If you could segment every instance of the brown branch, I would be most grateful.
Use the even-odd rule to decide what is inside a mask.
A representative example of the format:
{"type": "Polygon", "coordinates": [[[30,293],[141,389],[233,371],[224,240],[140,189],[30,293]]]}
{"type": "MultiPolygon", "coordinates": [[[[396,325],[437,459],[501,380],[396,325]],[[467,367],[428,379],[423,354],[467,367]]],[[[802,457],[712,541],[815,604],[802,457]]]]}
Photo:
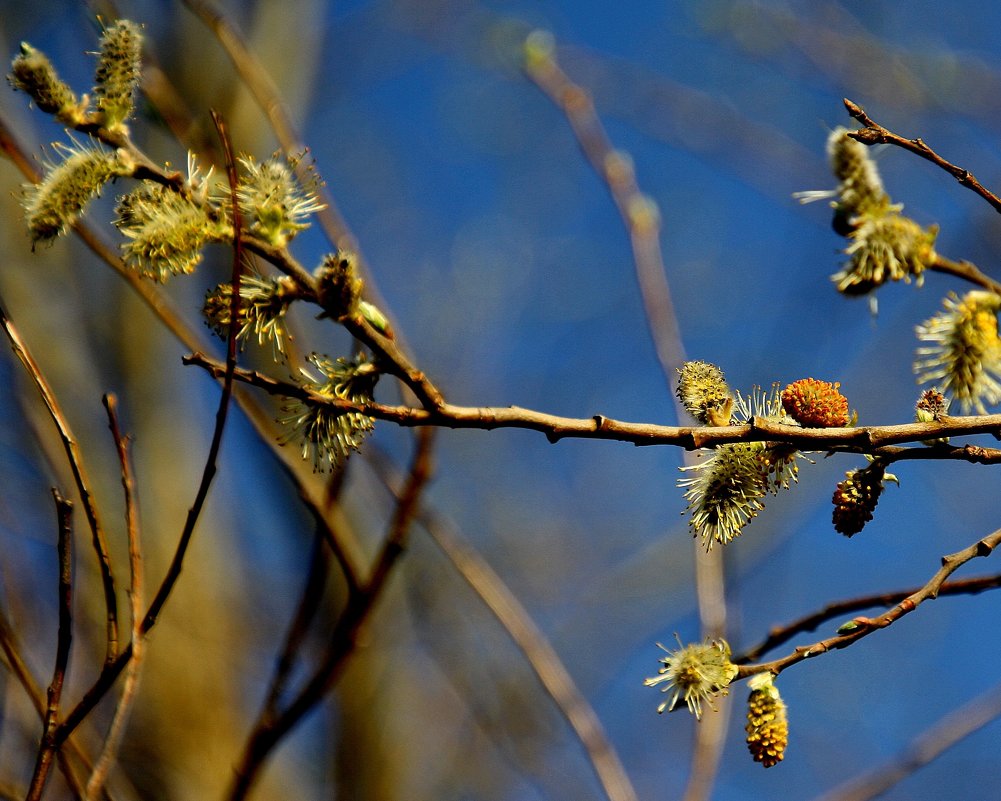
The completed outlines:
{"type": "Polygon", "coordinates": [[[278,715],[258,718],[236,772],[233,785],[227,797],[231,801],[240,801],[248,796],[270,752],[323,698],[339,679],[355,646],[360,629],[370,617],[385,589],[392,571],[405,547],[413,519],[418,514],[420,497],[431,475],[430,457],[433,440],[433,432],[424,432],[419,436],[407,480],[395,509],[388,533],[367,581],[351,595],[331,635],[328,648],[320,664],[294,699],[278,715]]]}
{"type": "MultiPolygon", "coordinates": [[[[920,588],[909,589],[880,593],[829,603],[821,609],[782,626],[773,627],[761,642],[734,658],[734,663],[743,664],[755,661],[765,654],[790,640],[799,633],[816,630],[821,624],[873,607],[889,607],[918,592],[920,588]]],[[[1001,573],[997,575],[946,582],[939,589],[939,596],[962,595],[971,595],[1001,587],[1001,573]]]]}
{"type": "Polygon", "coordinates": [[[986,189],[974,176],[970,171],[949,162],[939,155],[919,138],[907,139],[890,131],[870,118],[860,106],[845,97],[844,102],[849,114],[865,127],[859,130],[849,132],[849,136],[865,145],[890,144],[900,147],[934,164],[949,173],[962,185],[972,190],[990,204],[997,212],[1001,213],[1001,197],[986,189]]]}
{"type": "Polygon", "coordinates": [[[946,580],[955,570],[975,558],[989,556],[1001,540],[1001,528],[962,550],[942,557],[942,565],[926,584],[897,603],[890,610],[875,618],[855,618],[855,629],[805,646],[799,646],[790,654],[774,661],[740,666],[737,678],[745,678],[759,673],[770,672],[777,675],[788,667],[820,654],[845,648],[876,631],[891,625],[897,620],[913,611],[924,601],[938,597],[946,580]]]}
{"type": "Polygon", "coordinates": [[[221,445],[233,389],[233,373],[236,361],[236,339],[239,295],[239,281],[242,269],[242,251],[240,231],[240,214],[236,188],[235,165],[221,118],[213,111],[213,117],[219,136],[227,155],[227,173],[229,178],[234,229],[233,285],[231,314],[227,340],[227,356],[223,376],[223,385],[215,421],[215,425],[200,483],[193,503],[190,509],[170,566],[146,614],[142,628],[145,633],[154,625],[181,572],[183,561],[197,522],[217,470],[217,459],[221,445]]]}
{"type": "Polygon", "coordinates": [[[525,73],[566,116],[581,149],[594,170],[607,186],[630,237],[636,273],[649,330],[669,392],[673,396],[676,370],[685,360],[680,332],[665,272],[660,246],[660,218],[655,202],[640,190],[630,157],[612,146],[589,93],[566,75],[556,60],[555,47],[551,42],[537,41],[549,35],[538,31],[531,35],[526,46],[531,52],[526,60],[525,73]]]}
{"type": "Polygon", "coordinates": [[[46,713],[40,743],[33,774],[26,797],[26,801],[39,801],[45,788],[54,755],[59,746],[56,737],[61,696],[72,643],[72,575],[73,553],[72,503],[63,497],[57,489],[53,488],[52,492],[56,507],[58,523],[58,539],[57,544],[59,567],[58,592],[58,629],[55,665],[47,693],[46,713]]]}
{"type": "Polygon", "coordinates": [[[908,747],[889,763],[852,779],[822,795],[815,801],[868,801],[882,795],[892,787],[935,759],[960,741],[1001,716],[1001,683],[997,685],[941,718],[912,740],[908,747]]]}
{"type": "MultiPolygon", "coordinates": [[[[0,607],[0,649],[3,653],[8,669],[12,672],[24,691],[43,724],[46,718],[46,702],[45,693],[21,655],[21,650],[12,625],[0,607]]],[[[88,771],[90,767],[89,759],[78,744],[76,738],[69,738],[57,752],[60,770],[74,798],[83,799],[84,789],[83,781],[77,776],[67,757],[72,756],[88,771]]]]}
{"type": "MultiPolygon", "coordinates": [[[[709,448],[728,443],[761,441],[794,445],[805,450],[865,453],[883,456],[895,461],[906,459],[949,459],[990,463],[1001,456],[996,450],[975,446],[898,449],[891,445],[952,436],[1001,432],[1001,415],[949,417],[938,422],[839,428],[803,428],[756,418],[745,425],[688,427],[619,421],[600,415],[587,418],[567,418],[520,407],[463,407],[444,402],[433,410],[376,403],[358,403],[320,395],[294,383],[276,379],[256,371],[237,368],[234,374],[236,379],[274,395],[296,398],[344,412],[356,412],[407,427],[433,427],[481,429],[517,428],[539,431],[554,443],[567,437],[628,442],[637,445],[673,445],[688,449],[709,448]]],[[[217,378],[223,374],[225,366],[200,352],[183,357],[183,363],[201,367],[217,378]]]]}
{"type": "Polygon", "coordinates": [[[970,282],[996,294],[1001,295],[1001,283],[993,279],[984,273],[973,263],[966,261],[957,262],[935,253],[934,261],[928,265],[928,269],[937,272],[954,276],[970,282]]]}
{"type": "Polygon", "coordinates": [[[105,534],[91,488],[91,483],[84,466],[83,456],[76,439],[52,389],[4,308],[5,302],[0,297],[0,321],[15,353],[34,383],[58,432],[92,533],[92,543],[98,562],[102,583],[106,613],[106,648],[105,665],[110,664],[118,654],[118,625],[117,600],[113,570],[105,534]]]}
{"type": "Polygon", "coordinates": [[[129,593],[131,630],[130,645],[130,658],[125,670],[122,691],[106,736],[104,746],[87,783],[85,798],[90,801],[103,789],[107,776],[114,762],[129,715],[137,694],[140,672],[145,653],[145,643],[142,630],[144,591],[141,544],[135,481],[129,453],[129,438],[122,433],[117,410],[117,398],[112,394],[106,394],[103,399],[119,461],[125,504],[125,516],[130,568],[130,586],[129,593]]]}
{"type": "MultiPolygon", "coordinates": [[[[481,599],[522,653],[542,685],[572,729],[586,752],[609,801],[632,801],[636,794],[614,748],[593,709],[579,689],[554,648],[510,589],[449,519],[426,505],[417,517],[422,526],[464,580],[481,599]]],[[[370,447],[365,454],[383,485],[399,498],[400,482],[387,458],[370,447]]]]}

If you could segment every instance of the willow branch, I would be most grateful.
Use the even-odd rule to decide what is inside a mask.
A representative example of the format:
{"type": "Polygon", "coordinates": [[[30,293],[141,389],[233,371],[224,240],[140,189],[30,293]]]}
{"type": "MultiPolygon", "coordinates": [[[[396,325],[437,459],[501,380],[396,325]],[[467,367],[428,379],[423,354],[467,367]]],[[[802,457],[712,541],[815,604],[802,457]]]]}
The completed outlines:
{"type": "Polygon", "coordinates": [[[907,748],[889,763],[848,781],[822,795],[815,801],[869,801],[882,795],[892,787],[938,757],[944,752],[981,728],[1001,716],[1001,683],[986,692],[974,698],[961,707],[947,714],[911,741],[907,748]]]}
{"type": "MultiPolygon", "coordinates": [[[[690,450],[715,447],[727,443],[760,441],[793,445],[804,450],[864,453],[883,456],[895,461],[906,459],[946,459],[991,463],[1001,457],[999,451],[975,446],[940,446],[906,449],[893,448],[892,445],[953,436],[1001,432],[1001,415],[949,417],[937,422],[838,428],[803,428],[756,418],[744,425],[690,427],[620,421],[599,414],[588,418],[568,418],[519,407],[463,407],[444,402],[433,410],[377,403],[360,403],[320,395],[294,383],[273,378],[257,371],[236,368],[235,379],[274,395],[297,398],[312,404],[326,406],[341,413],[356,412],[407,427],[435,427],[488,430],[515,428],[538,431],[554,443],[565,438],[592,439],[627,442],[637,445],[674,445],[690,450]]],[[[200,353],[184,356],[184,364],[199,366],[218,378],[226,366],[200,353]]]]}
{"type": "Polygon", "coordinates": [[[960,567],[975,558],[989,556],[1001,540],[1001,528],[962,550],[942,556],[942,565],[924,586],[901,600],[886,612],[876,618],[856,618],[853,622],[855,627],[851,631],[804,646],[799,646],[790,654],[774,661],[740,666],[737,678],[746,678],[757,673],[770,672],[777,675],[788,667],[820,654],[848,647],[876,631],[887,627],[914,610],[926,600],[937,598],[947,578],[960,567]]]}
{"type": "MultiPolygon", "coordinates": [[[[1,607],[0,609],[0,650],[3,654],[7,666],[18,681],[43,724],[46,719],[46,701],[45,692],[23,659],[14,629],[1,607]]],[[[83,798],[84,790],[83,780],[79,778],[67,757],[71,756],[86,769],[90,769],[90,761],[77,742],[77,738],[70,738],[56,751],[60,770],[75,800],[83,798]]]]}
{"type": "Polygon", "coordinates": [[[630,157],[612,146],[589,93],[570,79],[560,67],[552,50],[543,45],[537,51],[529,42],[528,46],[536,56],[527,58],[525,69],[527,75],[565,115],[581,149],[595,172],[606,184],[630,237],[636,273],[649,330],[669,392],[673,395],[676,370],[685,360],[680,332],[667,280],[660,247],[660,219],[655,202],[640,190],[630,157]]]}
{"type": "Polygon", "coordinates": [[[432,432],[423,432],[419,437],[404,489],[396,506],[388,533],[368,579],[349,599],[330,637],[330,644],[320,664],[294,699],[278,715],[260,717],[249,739],[228,796],[229,801],[243,801],[256,782],[268,756],[277,745],[323,698],[339,679],[355,647],[359,631],[372,614],[387,585],[394,566],[404,551],[413,519],[418,513],[421,495],[431,475],[430,457],[433,441],[432,432]]]}
{"type": "MultiPolygon", "coordinates": [[[[814,631],[821,625],[829,621],[841,619],[848,615],[875,607],[890,607],[917,593],[921,588],[901,590],[867,595],[830,603],[818,610],[786,624],[773,627],[762,641],[733,659],[736,664],[750,663],[787,642],[800,633],[814,631]]],[[[962,595],[972,595],[1001,587],[1001,574],[947,582],[939,588],[939,596],[962,595]]]]}
{"type": "Polygon", "coordinates": [[[52,493],[56,506],[58,522],[58,539],[57,544],[59,567],[58,590],[58,628],[55,664],[51,681],[48,688],[45,720],[33,774],[25,801],[39,801],[45,788],[54,755],[59,746],[56,737],[61,696],[72,643],[72,570],[73,555],[72,504],[53,487],[52,493]]]}
{"type": "Polygon", "coordinates": [[[927,269],[937,272],[954,276],[979,286],[1001,296],[1001,283],[982,272],[977,266],[968,261],[957,262],[937,254],[927,269]]]}
{"type": "Polygon", "coordinates": [[[102,583],[106,613],[106,647],[105,664],[110,664],[118,654],[118,624],[117,601],[114,576],[106,538],[91,488],[91,482],[84,466],[83,454],[51,387],[4,308],[4,301],[0,297],[0,321],[15,353],[35,385],[55,426],[65,452],[92,534],[92,543],[98,562],[102,583]]]}
{"type": "Polygon", "coordinates": [[[135,481],[129,453],[129,438],[122,433],[117,410],[117,397],[107,393],[103,399],[118,457],[125,503],[125,516],[130,568],[130,585],[129,594],[131,630],[130,643],[131,656],[126,667],[121,694],[100,755],[87,782],[85,798],[90,801],[101,791],[116,757],[129,716],[137,694],[141,668],[145,654],[145,643],[142,628],[145,589],[143,578],[141,543],[135,481]]]}
{"type": "MultiPolygon", "coordinates": [[[[553,47],[534,47],[530,36],[525,72],[566,116],[582,150],[594,170],[608,188],[630,237],[634,265],[648,327],[669,393],[673,399],[676,375],[685,358],[681,335],[662,258],[660,243],[660,216],[656,203],[640,191],[630,157],[612,146],[589,93],[570,79],[559,66],[553,47]]],[[[721,553],[708,553],[696,542],[694,549],[697,600],[704,633],[712,638],[725,636],[726,618],[725,581],[721,553]]],[[[695,729],[696,744],[684,801],[697,801],[708,798],[719,767],[729,716],[725,713],[713,717],[695,729]]],[[[675,407],[681,417],[682,408],[675,397],[675,407]]]]}
{"type": "Polygon", "coordinates": [[[902,148],[934,164],[949,173],[962,185],[970,189],[990,204],[997,212],[1001,213],[1001,198],[984,187],[969,170],[953,164],[942,157],[931,148],[920,138],[907,139],[883,127],[866,114],[862,107],[845,98],[844,103],[849,114],[865,127],[859,130],[849,132],[849,136],[865,145],[884,144],[891,144],[902,148]]]}
{"type": "MultiPolygon", "coordinates": [[[[421,525],[463,579],[480,598],[508,634],[570,726],[586,753],[609,801],[633,801],[637,796],[615,750],[593,709],[579,689],[558,654],[517,598],[481,555],[446,517],[426,505],[417,517],[421,525]]],[[[385,487],[397,497],[401,494],[400,482],[387,458],[368,448],[365,455],[385,487]]]]}

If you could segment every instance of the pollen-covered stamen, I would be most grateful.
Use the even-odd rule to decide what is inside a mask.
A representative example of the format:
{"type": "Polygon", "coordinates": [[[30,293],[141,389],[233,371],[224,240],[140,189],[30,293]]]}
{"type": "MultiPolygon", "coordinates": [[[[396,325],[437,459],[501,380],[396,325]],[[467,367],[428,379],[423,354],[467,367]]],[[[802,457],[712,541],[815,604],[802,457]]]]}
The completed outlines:
{"type": "Polygon", "coordinates": [[[689,413],[700,422],[707,425],[722,426],[729,424],[734,402],[734,397],[726,383],[722,370],[715,365],[701,361],[687,361],[678,369],[679,377],[677,394],[682,404],[689,413]]]}
{"type": "Polygon", "coordinates": [[[747,722],[745,727],[747,746],[754,760],[761,763],[765,768],[771,767],[783,760],[788,743],[788,723],[787,708],[778,691],[771,673],[756,674],[747,683],[751,690],[748,700],[747,722]]]}
{"type": "Polygon", "coordinates": [[[840,383],[823,381],[812,378],[806,378],[791,383],[781,392],[782,404],[787,414],[804,427],[842,427],[849,424],[850,418],[847,399],[839,391],[840,383]]]}
{"type": "MultiPolygon", "coordinates": [[[[374,428],[374,419],[366,415],[296,398],[288,398],[283,408],[285,415],[278,420],[289,429],[279,441],[283,444],[299,439],[303,459],[312,458],[314,470],[320,472],[331,466],[341,463],[354,451],[359,450],[363,440],[374,428]]],[[[320,379],[303,370],[303,387],[319,395],[359,403],[371,402],[375,385],[380,375],[377,368],[363,353],[351,360],[340,358],[333,360],[314,352],[306,358],[323,374],[320,379]]]]}
{"type": "Polygon", "coordinates": [[[674,709],[679,699],[684,700],[690,712],[700,719],[703,711],[703,701],[712,708],[712,698],[727,695],[727,687],[736,676],[739,668],[730,661],[731,650],[724,639],[712,639],[702,643],[693,643],[672,651],[657,643],[659,647],[668,654],[659,660],[662,664],[657,676],[644,680],[644,686],[655,686],[662,683],[667,684],[660,690],[665,693],[672,692],[671,698],[662,702],[657,709],[658,713],[674,709]]]}

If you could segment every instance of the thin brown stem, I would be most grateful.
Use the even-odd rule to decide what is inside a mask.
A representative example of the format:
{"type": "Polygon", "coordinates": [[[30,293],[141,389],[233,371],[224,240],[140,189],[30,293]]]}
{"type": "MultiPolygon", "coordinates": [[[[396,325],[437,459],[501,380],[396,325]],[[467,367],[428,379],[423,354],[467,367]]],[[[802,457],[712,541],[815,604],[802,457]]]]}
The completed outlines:
{"type": "Polygon", "coordinates": [[[122,691],[106,736],[104,745],[87,783],[85,798],[89,801],[101,793],[117,754],[128,718],[137,694],[141,668],[145,654],[145,642],[141,626],[145,601],[140,530],[135,478],[129,453],[129,438],[122,432],[117,409],[117,397],[107,393],[103,399],[118,457],[125,504],[125,516],[130,568],[130,587],[129,592],[131,633],[130,642],[131,655],[125,670],[122,691]]]}
{"type": "Polygon", "coordinates": [[[258,778],[268,756],[277,745],[322,699],[337,682],[354,650],[359,631],[372,614],[387,585],[393,569],[405,548],[412,522],[418,513],[421,495],[431,475],[430,457],[433,441],[432,434],[423,432],[419,437],[405,486],[396,505],[387,535],[367,581],[350,597],[330,637],[328,648],[319,665],[299,693],[277,715],[259,718],[249,739],[236,773],[233,785],[227,797],[230,801],[240,801],[248,796],[258,778]]]}
{"type": "MultiPolygon", "coordinates": [[[[539,431],[553,443],[566,438],[594,439],[628,442],[638,445],[673,445],[688,449],[709,448],[728,443],[760,441],[793,445],[804,450],[864,453],[883,456],[893,461],[905,459],[948,459],[987,463],[995,461],[999,454],[993,449],[971,446],[901,449],[892,447],[900,443],[917,442],[951,436],[1001,432],[1001,415],[947,417],[938,422],[839,428],[804,428],[757,418],[744,425],[689,427],[619,421],[599,414],[588,418],[567,418],[520,407],[463,407],[444,402],[434,409],[356,402],[319,395],[291,382],[279,380],[255,371],[238,368],[233,375],[236,379],[274,395],[296,398],[345,413],[356,412],[407,427],[438,427],[488,430],[515,428],[539,431]]],[[[183,363],[202,367],[216,377],[223,375],[226,366],[200,353],[184,356],[183,363]]]]}
{"type": "MultiPolygon", "coordinates": [[[[587,754],[609,801],[633,801],[637,797],[613,745],[609,740],[595,712],[579,689],[554,648],[510,589],[449,519],[425,504],[418,517],[421,525],[464,580],[476,593],[509,635],[535,673],[540,683],[565,718],[587,754]]],[[[387,457],[370,447],[365,451],[370,463],[384,486],[399,499],[402,483],[387,457]]]]}
{"type": "Polygon", "coordinates": [[[934,164],[949,173],[962,185],[970,189],[989,203],[997,212],[1001,213],[1001,198],[984,187],[969,170],[953,164],[942,157],[931,148],[920,138],[908,139],[888,130],[868,116],[862,107],[845,97],[843,102],[850,115],[865,127],[859,130],[849,132],[849,136],[865,145],[884,144],[891,144],[902,148],[934,164]]]}
{"type": "Polygon", "coordinates": [[[1001,296],[1001,283],[982,272],[977,266],[967,261],[956,262],[940,255],[936,254],[933,262],[928,266],[930,270],[954,276],[979,286],[1001,296]]]}
{"type": "Polygon", "coordinates": [[[888,790],[921,768],[939,757],[942,753],[1001,716],[1001,683],[997,685],[941,718],[912,740],[908,747],[889,763],[854,778],[818,797],[815,801],[867,801],[880,797],[888,790]]]}
{"type": "Polygon", "coordinates": [[[59,567],[58,590],[58,628],[55,664],[51,681],[47,693],[47,703],[42,735],[33,774],[25,801],[39,801],[45,788],[54,755],[59,746],[56,737],[61,696],[72,643],[72,603],[73,591],[72,580],[73,550],[72,503],[63,497],[57,489],[53,488],[52,492],[57,512],[58,537],[57,544],[59,567]]]}
{"type": "MultiPolygon", "coordinates": [[[[773,627],[762,641],[733,659],[736,664],[749,663],[759,659],[765,654],[789,641],[798,634],[815,630],[821,625],[832,620],[842,619],[848,615],[875,607],[890,607],[915,594],[921,588],[908,589],[872,594],[830,603],[818,610],[786,624],[773,627]]],[[[991,576],[946,582],[939,589],[939,596],[960,595],[971,595],[1001,587],[1001,573],[991,576]]]]}
{"type": "Polygon", "coordinates": [[[938,597],[943,585],[951,574],[960,567],[975,558],[989,556],[1001,540],[1001,528],[962,550],[942,557],[942,566],[921,588],[902,599],[886,612],[876,618],[856,618],[853,622],[855,628],[845,633],[804,646],[799,646],[790,654],[774,661],[740,666],[737,678],[745,678],[762,672],[771,672],[776,675],[789,667],[814,656],[847,647],[878,630],[888,627],[902,617],[912,612],[924,601],[938,597]]]}
{"type": "Polygon", "coordinates": [[[0,297],[0,322],[15,353],[34,383],[52,419],[63,446],[92,534],[92,542],[100,570],[106,611],[106,651],[105,664],[110,664],[118,654],[118,619],[115,581],[106,537],[91,488],[91,483],[84,465],[83,454],[51,387],[4,308],[5,302],[0,297]]]}

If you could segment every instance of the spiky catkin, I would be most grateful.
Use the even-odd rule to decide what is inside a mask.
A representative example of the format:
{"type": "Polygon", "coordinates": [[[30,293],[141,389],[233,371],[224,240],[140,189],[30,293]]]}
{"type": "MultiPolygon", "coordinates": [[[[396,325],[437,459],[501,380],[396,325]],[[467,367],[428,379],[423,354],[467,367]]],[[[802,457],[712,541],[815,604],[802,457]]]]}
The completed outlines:
{"type": "Polygon", "coordinates": [[[232,232],[226,222],[211,218],[204,204],[197,203],[185,195],[152,181],[144,181],[133,191],[119,198],[116,224],[126,239],[121,246],[123,258],[127,265],[144,277],[163,282],[173,275],[192,272],[201,260],[203,247],[210,242],[227,239],[232,232]]]}
{"type": "Polygon", "coordinates": [[[74,125],[83,121],[85,115],[82,105],[70,87],[59,78],[54,67],[46,55],[26,42],[20,44],[20,54],[12,61],[12,73],[7,77],[13,87],[28,94],[41,111],[54,115],[60,121],[68,125],[74,125]]]}
{"type": "Polygon", "coordinates": [[[832,498],[834,506],[832,520],[835,530],[849,537],[859,533],[872,518],[883,488],[884,469],[875,463],[866,469],[848,471],[844,480],[838,484],[832,498]]]}
{"type": "Polygon", "coordinates": [[[325,256],[320,266],[315,272],[320,303],[326,314],[336,319],[357,313],[363,287],[363,282],[358,273],[355,254],[347,251],[339,251],[338,253],[325,256]]]}
{"type": "Polygon", "coordinates": [[[242,172],[237,190],[240,206],[250,223],[251,232],[278,247],[283,247],[302,230],[308,227],[307,218],[326,207],[318,198],[319,179],[312,172],[309,182],[304,187],[295,176],[295,170],[302,157],[286,157],[276,154],[261,163],[249,156],[239,158],[242,172]]]}
{"type": "Polygon", "coordinates": [[[747,746],[754,760],[761,763],[765,768],[773,767],[783,760],[788,743],[788,725],[787,708],[770,674],[760,674],[749,681],[751,692],[748,699],[747,723],[745,727],[747,746]]]}
{"type": "Polygon", "coordinates": [[[890,200],[884,189],[877,169],[866,146],[848,136],[848,129],[838,126],[829,135],[827,147],[831,169],[838,181],[836,211],[849,219],[865,214],[884,211],[890,206],[890,200]]]}
{"type": "Polygon", "coordinates": [[[923,280],[923,273],[937,258],[934,245],[938,232],[936,224],[925,228],[894,210],[883,214],[869,214],[859,217],[857,226],[849,233],[850,244],[844,251],[850,258],[842,270],[830,277],[839,291],[847,295],[860,295],[865,294],[889,281],[903,281],[908,284],[913,276],[920,287],[923,280]]]}
{"type": "MultiPolygon", "coordinates": [[[[267,340],[271,342],[275,361],[284,360],[285,343],[289,336],[285,319],[289,306],[297,297],[293,280],[285,275],[267,279],[249,272],[241,277],[239,293],[240,301],[237,317],[237,340],[243,343],[253,334],[262,347],[267,340]]],[[[232,283],[223,283],[208,292],[203,308],[206,323],[222,338],[227,337],[232,315],[232,283]]]]}
{"type": "MultiPolygon", "coordinates": [[[[278,420],[288,429],[279,441],[283,445],[299,439],[303,459],[312,458],[314,471],[322,472],[329,466],[341,463],[354,451],[358,451],[364,439],[374,428],[374,418],[354,411],[343,411],[331,406],[289,397],[283,408],[285,415],[278,420]]],[[[307,358],[320,372],[322,377],[318,378],[303,370],[305,381],[303,387],[321,396],[359,403],[371,402],[374,389],[380,375],[376,366],[362,353],[353,359],[339,358],[335,360],[313,352],[307,358]]]]}
{"type": "Polygon", "coordinates": [[[710,639],[703,643],[693,643],[672,651],[659,644],[657,645],[668,654],[660,659],[662,665],[656,677],[646,678],[644,686],[655,686],[663,683],[662,692],[667,693],[673,691],[671,698],[662,702],[658,707],[658,714],[667,710],[673,710],[679,699],[684,700],[690,712],[699,720],[703,711],[703,701],[711,706],[714,696],[727,695],[727,687],[738,673],[738,667],[730,662],[731,650],[726,641],[721,639],[710,639]]]}
{"type": "Polygon", "coordinates": [[[806,378],[791,383],[782,392],[782,405],[788,415],[805,427],[842,427],[848,425],[850,419],[847,399],[839,391],[840,383],[823,381],[812,378],[806,378]]]}
{"type": "Polygon", "coordinates": [[[943,302],[944,310],[916,328],[918,338],[925,344],[918,349],[914,367],[919,383],[935,382],[967,411],[974,410],[985,415],[987,406],[1001,403],[1001,338],[998,333],[997,313],[1001,308],[1001,297],[991,292],[971,291],[961,299],[951,293],[943,302]]]}
{"type": "Polygon", "coordinates": [[[678,369],[679,377],[677,394],[682,404],[688,412],[700,422],[707,425],[722,426],[729,424],[734,402],[734,398],[725,380],[723,371],[715,365],[702,361],[687,361],[678,369]]]}
{"type": "Polygon", "coordinates": [[[39,184],[26,186],[23,202],[28,226],[33,242],[49,241],[65,233],[93,198],[98,196],[107,182],[118,176],[131,175],[135,165],[120,151],[107,151],[95,143],[81,145],[74,141],[72,145],[54,143],[53,150],[64,157],[60,163],[51,167],[39,184]]]}
{"type": "Polygon", "coordinates": [[[141,59],[142,35],[140,25],[125,19],[118,21],[106,28],[101,39],[98,65],[96,71],[94,92],[98,108],[102,116],[102,123],[105,128],[112,129],[119,127],[131,116],[134,106],[134,95],[141,77],[141,59]]]}

